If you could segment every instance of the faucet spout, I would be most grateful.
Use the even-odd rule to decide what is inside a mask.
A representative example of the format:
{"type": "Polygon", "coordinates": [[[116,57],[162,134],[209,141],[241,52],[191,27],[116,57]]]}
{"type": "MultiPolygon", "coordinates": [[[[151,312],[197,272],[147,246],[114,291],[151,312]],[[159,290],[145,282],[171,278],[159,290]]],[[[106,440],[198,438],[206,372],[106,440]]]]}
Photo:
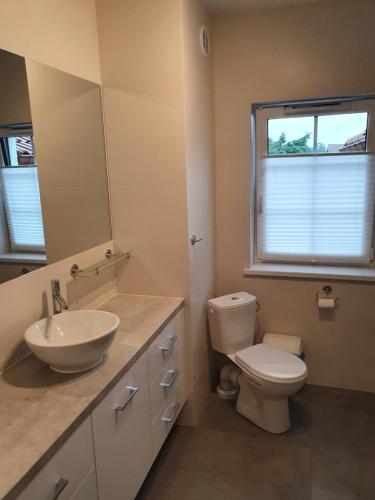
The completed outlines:
{"type": "Polygon", "coordinates": [[[55,279],[51,281],[52,298],[54,315],[62,312],[68,310],[68,305],[64,298],[62,296],[60,292],[60,284],[58,279],[55,279]]]}

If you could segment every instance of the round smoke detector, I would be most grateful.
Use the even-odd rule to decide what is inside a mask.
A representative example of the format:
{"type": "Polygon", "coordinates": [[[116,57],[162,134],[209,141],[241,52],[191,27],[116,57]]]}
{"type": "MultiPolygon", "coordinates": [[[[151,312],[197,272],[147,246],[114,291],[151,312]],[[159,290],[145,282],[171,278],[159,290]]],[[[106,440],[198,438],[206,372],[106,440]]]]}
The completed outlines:
{"type": "Polygon", "coordinates": [[[200,45],[201,51],[203,56],[208,57],[209,53],[209,34],[208,30],[206,26],[202,25],[200,29],[200,45]]]}

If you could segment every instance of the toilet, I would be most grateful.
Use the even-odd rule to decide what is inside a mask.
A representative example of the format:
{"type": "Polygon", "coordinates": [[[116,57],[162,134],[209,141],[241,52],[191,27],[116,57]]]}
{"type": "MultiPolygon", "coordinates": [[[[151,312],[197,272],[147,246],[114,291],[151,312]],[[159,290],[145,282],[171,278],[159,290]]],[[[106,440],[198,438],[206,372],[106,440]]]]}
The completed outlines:
{"type": "Polygon", "coordinates": [[[303,386],[307,377],[307,366],[298,356],[266,344],[257,344],[253,346],[257,306],[256,297],[245,292],[238,292],[208,300],[208,310],[210,333],[212,347],[217,351],[226,354],[236,366],[225,366],[221,371],[218,392],[219,396],[225,399],[232,399],[237,396],[236,408],[239,413],[261,428],[272,433],[284,433],[290,428],[290,421],[288,397],[299,391],[303,386]]]}

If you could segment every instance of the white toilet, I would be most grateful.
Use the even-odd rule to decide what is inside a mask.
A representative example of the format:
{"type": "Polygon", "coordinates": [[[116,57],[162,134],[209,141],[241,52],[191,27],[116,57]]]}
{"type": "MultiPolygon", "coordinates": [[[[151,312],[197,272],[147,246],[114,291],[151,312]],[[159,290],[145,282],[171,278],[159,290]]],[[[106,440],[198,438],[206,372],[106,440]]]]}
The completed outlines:
{"type": "Polygon", "coordinates": [[[239,413],[263,429],[273,433],[281,433],[287,431],[290,427],[288,397],[299,391],[304,384],[307,376],[307,368],[304,362],[296,356],[266,344],[253,345],[256,313],[256,298],[244,291],[208,300],[208,309],[210,332],[212,346],[216,351],[226,354],[237,366],[227,366],[222,369],[218,394],[227,399],[235,397],[238,392],[236,408],[239,413]]]}

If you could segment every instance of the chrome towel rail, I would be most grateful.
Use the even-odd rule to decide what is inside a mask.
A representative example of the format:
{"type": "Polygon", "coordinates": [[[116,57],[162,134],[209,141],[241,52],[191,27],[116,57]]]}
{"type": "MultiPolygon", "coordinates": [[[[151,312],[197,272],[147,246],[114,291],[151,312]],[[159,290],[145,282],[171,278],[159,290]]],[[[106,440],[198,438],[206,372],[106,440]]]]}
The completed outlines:
{"type": "Polygon", "coordinates": [[[129,259],[132,254],[132,251],[124,252],[120,252],[114,255],[111,250],[107,250],[104,259],[92,265],[82,269],[81,270],[77,264],[73,264],[70,269],[70,273],[72,277],[89,277],[97,275],[103,270],[125,259],[129,259]]]}

